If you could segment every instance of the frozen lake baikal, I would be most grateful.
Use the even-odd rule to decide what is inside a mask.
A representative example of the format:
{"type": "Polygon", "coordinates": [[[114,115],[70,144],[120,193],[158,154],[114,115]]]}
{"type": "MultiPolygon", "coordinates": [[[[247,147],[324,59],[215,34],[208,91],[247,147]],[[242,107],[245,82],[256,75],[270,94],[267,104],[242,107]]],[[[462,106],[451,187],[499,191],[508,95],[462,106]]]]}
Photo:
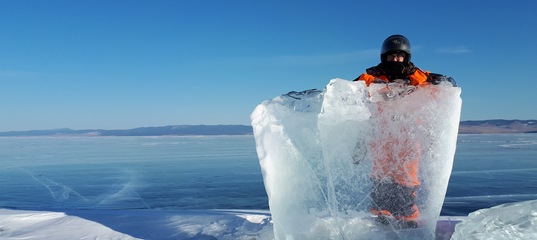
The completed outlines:
{"type": "Polygon", "coordinates": [[[471,212],[505,203],[533,200],[537,199],[537,134],[492,134],[490,135],[459,135],[453,169],[449,183],[441,215],[466,215],[471,212]]]}
{"type": "Polygon", "coordinates": [[[255,145],[251,136],[227,137],[64,137],[42,138],[0,138],[0,197],[0,207],[20,209],[206,209],[268,209],[267,202],[259,167],[256,161],[255,145]]]}
{"type": "MultiPolygon", "coordinates": [[[[253,136],[203,136],[199,137],[40,137],[0,138],[0,208],[31,210],[72,209],[160,209],[173,210],[198,209],[268,209],[268,203],[256,152],[253,136]]],[[[510,135],[459,135],[456,156],[445,202],[441,214],[453,216],[465,215],[476,210],[510,202],[516,202],[537,199],[537,134],[514,134],[510,135]]]]}

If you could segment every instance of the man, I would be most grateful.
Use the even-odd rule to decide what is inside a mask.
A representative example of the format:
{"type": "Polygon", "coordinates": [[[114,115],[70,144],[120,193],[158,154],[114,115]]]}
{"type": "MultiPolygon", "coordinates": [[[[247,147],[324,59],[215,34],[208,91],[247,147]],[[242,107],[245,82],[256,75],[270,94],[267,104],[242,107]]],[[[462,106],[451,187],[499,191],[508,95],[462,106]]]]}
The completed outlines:
{"type": "MultiPolygon", "coordinates": [[[[386,126],[393,125],[394,117],[389,114],[389,108],[385,109],[382,100],[374,112],[374,123],[378,125],[380,129],[376,134],[376,138],[371,142],[371,152],[373,163],[371,178],[373,184],[371,192],[372,205],[370,211],[378,217],[378,221],[384,224],[390,224],[392,218],[401,228],[417,228],[416,220],[419,216],[419,210],[416,204],[417,192],[420,182],[418,178],[418,167],[421,156],[421,146],[411,138],[404,135],[410,130],[403,124],[395,130],[386,126]]],[[[385,84],[385,89],[377,89],[385,99],[395,100],[411,92],[414,87],[424,87],[430,84],[438,84],[444,81],[450,82],[453,86],[457,86],[453,79],[439,74],[434,74],[420,69],[411,62],[411,49],[409,40],[401,35],[392,35],[383,42],[380,55],[381,63],[376,66],[367,69],[365,73],[359,76],[355,81],[364,81],[368,87],[373,83],[385,84]],[[393,92],[392,84],[396,84],[402,89],[410,89],[409,91],[405,90],[393,92]]]]}

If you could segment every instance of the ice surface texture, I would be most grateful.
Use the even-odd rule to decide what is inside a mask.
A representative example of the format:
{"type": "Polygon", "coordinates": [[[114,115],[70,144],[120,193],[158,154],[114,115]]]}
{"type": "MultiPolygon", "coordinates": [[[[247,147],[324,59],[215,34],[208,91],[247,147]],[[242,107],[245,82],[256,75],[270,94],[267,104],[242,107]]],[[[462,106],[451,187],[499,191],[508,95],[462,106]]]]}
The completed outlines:
{"type": "Polygon", "coordinates": [[[434,239],[434,230],[446,191],[454,157],[461,106],[460,88],[441,84],[424,87],[416,87],[400,85],[373,84],[367,88],[363,81],[353,82],[335,78],[322,90],[311,90],[300,92],[293,92],[268,100],[257,106],[251,116],[257,150],[274,224],[275,239],[377,239],[398,238],[434,239]],[[389,226],[379,226],[369,214],[372,160],[373,143],[389,138],[393,140],[392,152],[409,151],[407,141],[421,145],[421,151],[412,154],[422,155],[419,166],[420,186],[418,192],[418,205],[420,209],[419,228],[414,230],[398,230],[389,226]]]}
{"type": "Polygon", "coordinates": [[[455,240],[463,239],[468,240],[478,240],[482,239],[493,240],[514,240],[537,239],[537,199],[532,201],[520,202],[500,205],[487,209],[482,209],[469,214],[468,218],[461,223],[457,224],[452,239],[455,240]]]}

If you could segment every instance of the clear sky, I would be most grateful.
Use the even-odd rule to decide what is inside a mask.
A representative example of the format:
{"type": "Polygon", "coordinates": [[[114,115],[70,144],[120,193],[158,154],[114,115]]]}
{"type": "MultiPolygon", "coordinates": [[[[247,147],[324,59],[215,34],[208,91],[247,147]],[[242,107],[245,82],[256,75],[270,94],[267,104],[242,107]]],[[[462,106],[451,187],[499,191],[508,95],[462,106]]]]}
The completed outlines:
{"type": "Polygon", "coordinates": [[[303,0],[296,1],[214,0],[141,1],[135,0],[89,0],[83,1],[1,0],[0,8],[0,131],[64,128],[83,129],[125,129],[139,127],[190,124],[250,124],[249,116],[257,104],[284,93],[315,88],[322,89],[333,78],[354,79],[367,68],[378,64],[380,43],[389,35],[398,33],[407,36],[412,44],[412,61],[422,69],[451,76],[457,80],[463,91],[462,120],[505,119],[537,119],[537,107],[534,99],[537,94],[537,25],[537,1],[529,0],[511,1],[399,1],[377,0],[373,1],[303,0]]]}

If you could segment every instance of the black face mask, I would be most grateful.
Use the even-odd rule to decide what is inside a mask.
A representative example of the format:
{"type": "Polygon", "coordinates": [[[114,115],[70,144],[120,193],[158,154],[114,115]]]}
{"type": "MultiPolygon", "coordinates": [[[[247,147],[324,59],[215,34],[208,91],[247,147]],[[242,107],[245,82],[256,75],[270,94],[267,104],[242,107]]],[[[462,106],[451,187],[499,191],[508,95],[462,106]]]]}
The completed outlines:
{"type": "Polygon", "coordinates": [[[381,65],[387,76],[390,80],[399,79],[403,79],[407,77],[405,73],[406,71],[407,66],[408,65],[403,62],[384,61],[381,65]]]}

